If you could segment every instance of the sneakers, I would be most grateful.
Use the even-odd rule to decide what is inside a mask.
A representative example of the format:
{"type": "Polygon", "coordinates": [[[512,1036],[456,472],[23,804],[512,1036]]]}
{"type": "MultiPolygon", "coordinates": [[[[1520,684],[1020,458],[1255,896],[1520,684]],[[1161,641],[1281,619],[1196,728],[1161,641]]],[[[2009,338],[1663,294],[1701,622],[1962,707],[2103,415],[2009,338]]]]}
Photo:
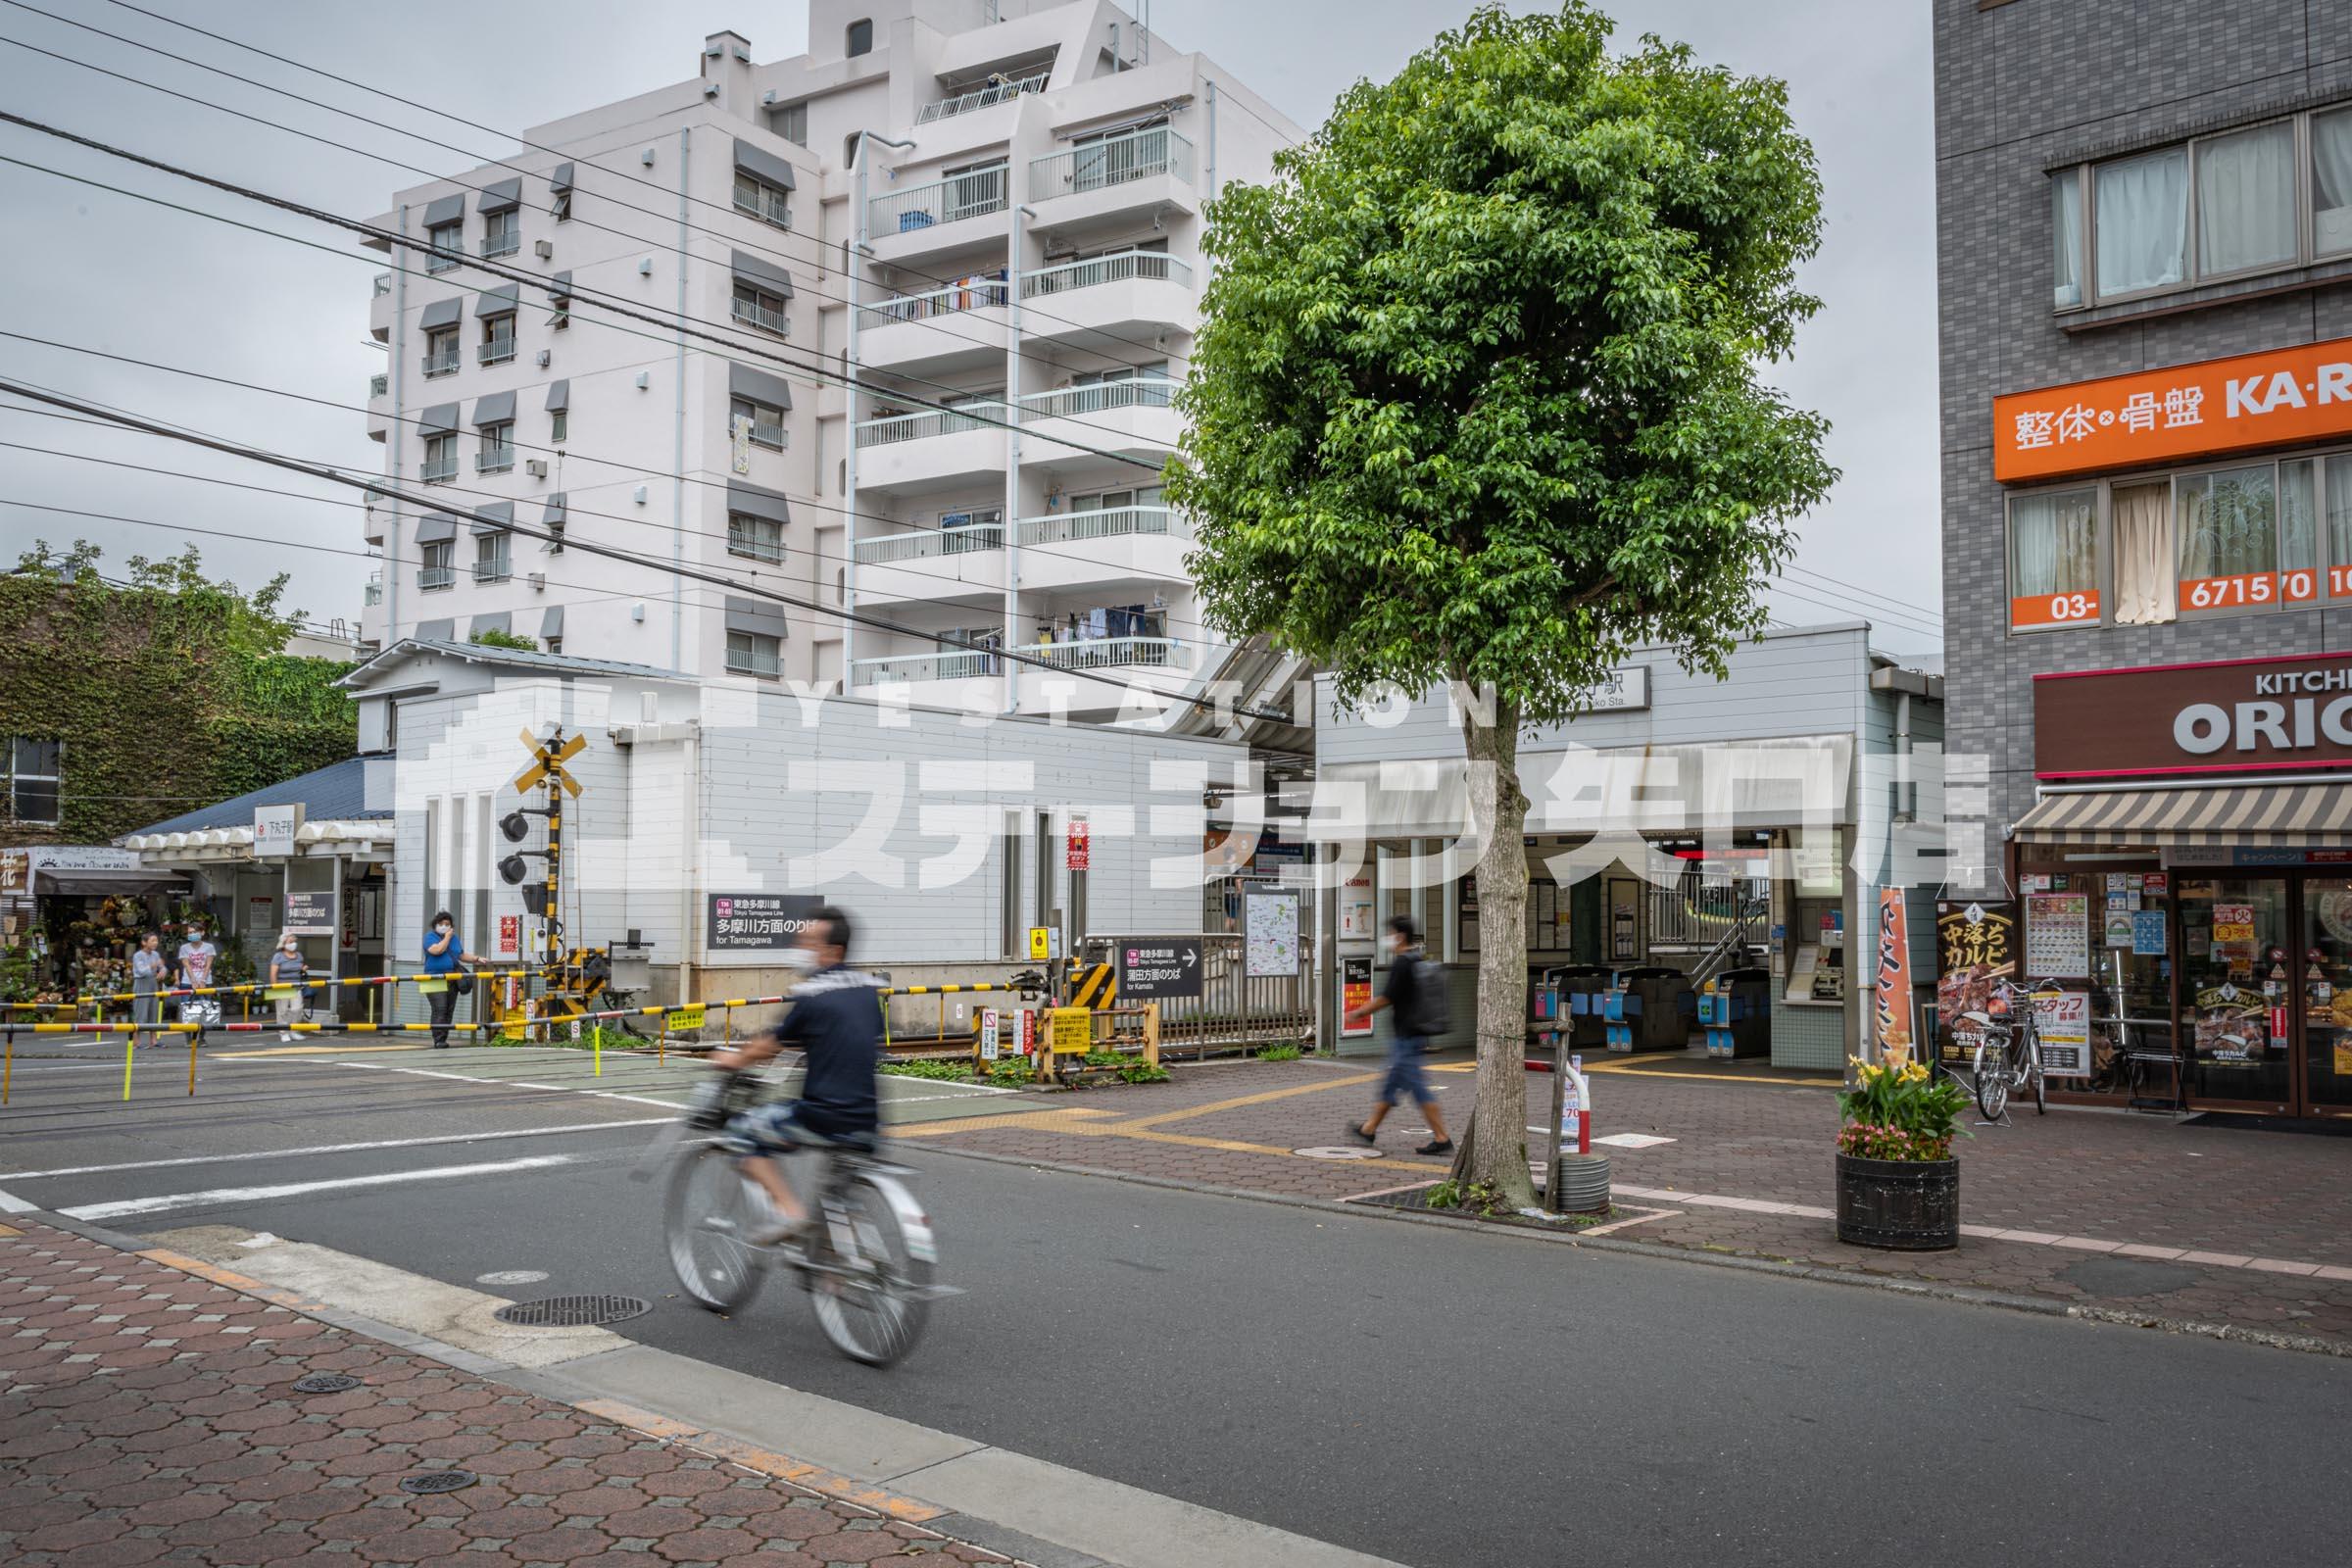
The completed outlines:
{"type": "Polygon", "coordinates": [[[1351,1137],[1367,1146],[1376,1146],[1376,1136],[1360,1124],[1349,1124],[1348,1131],[1351,1137]]]}
{"type": "Polygon", "coordinates": [[[1454,1144],[1450,1139],[1433,1140],[1433,1141],[1415,1149],[1414,1152],[1421,1155],[1434,1155],[1449,1153],[1454,1151],[1454,1144]]]}

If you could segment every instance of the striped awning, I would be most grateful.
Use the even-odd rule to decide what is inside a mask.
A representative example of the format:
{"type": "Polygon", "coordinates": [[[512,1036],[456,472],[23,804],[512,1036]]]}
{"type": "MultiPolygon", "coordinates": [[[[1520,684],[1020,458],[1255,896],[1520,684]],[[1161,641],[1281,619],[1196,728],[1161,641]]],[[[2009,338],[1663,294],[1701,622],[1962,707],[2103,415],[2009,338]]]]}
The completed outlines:
{"type": "Polygon", "coordinates": [[[2017,822],[2015,838],[2034,844],[2165,846],[2213,845],[2352,847],[2352,784],[2288,785],[2098,791],[2045,796],[2017,822]]]}

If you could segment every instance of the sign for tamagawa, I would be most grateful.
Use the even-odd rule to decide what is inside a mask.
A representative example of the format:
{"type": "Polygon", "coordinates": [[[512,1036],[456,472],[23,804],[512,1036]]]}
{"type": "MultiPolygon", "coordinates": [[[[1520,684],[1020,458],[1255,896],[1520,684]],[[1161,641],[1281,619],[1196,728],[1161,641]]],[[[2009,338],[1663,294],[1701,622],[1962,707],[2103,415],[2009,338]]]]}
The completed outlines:
{"type": "Polygon", "coordinates": [[[2036,675],[2034,680],[2035,776],[2046,779],[2297,770],[2352,766],[2352,652],[2275,658],[2036,675]]]}
{"type": "Polygon", "coordinates": [[[707,895],[706,948],[713,950],[782,950],[797,946],[801,932],[823,901],[814,895],[737,893],[707,895]]]}

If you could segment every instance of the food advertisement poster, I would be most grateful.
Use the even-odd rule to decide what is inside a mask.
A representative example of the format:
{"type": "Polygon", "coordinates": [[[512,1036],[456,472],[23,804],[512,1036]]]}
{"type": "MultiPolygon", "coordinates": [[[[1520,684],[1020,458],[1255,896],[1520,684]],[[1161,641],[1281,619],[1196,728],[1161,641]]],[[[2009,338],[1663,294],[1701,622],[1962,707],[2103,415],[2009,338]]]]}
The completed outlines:
{"type": "Polygon", "coordinates": [[[1972,1059],[1976,1044],[1975,1033],[1960,1021],[1966,1012],[1984,1010],[1994,981],[2016,978],[2017,913],[2014,904],[1939,903],[1936,916],[1938,1046],[1943,1061],[1962,1062],[1972,1059]]]}
{"type": "Polygon", "coordinates": [[[2091,972],[2088,929],[2090,898],[2083,893],[2031,895],[2026,901],[2025,963],[2028,974],[2037,979],[2047,977],[2085,977],[2091,972]]]}

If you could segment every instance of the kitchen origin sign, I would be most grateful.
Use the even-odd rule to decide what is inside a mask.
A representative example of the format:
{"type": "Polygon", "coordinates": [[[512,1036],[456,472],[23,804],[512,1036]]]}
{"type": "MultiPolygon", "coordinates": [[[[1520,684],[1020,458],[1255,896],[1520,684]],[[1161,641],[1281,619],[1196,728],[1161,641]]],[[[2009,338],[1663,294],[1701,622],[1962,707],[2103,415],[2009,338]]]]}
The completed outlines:
{"type": "Polygon", "coordinates": [[[2171,462],[2352,434],[2352,338],[2328,341],[1995,397],[1993,414],[1994,478],[2009,483],[2171,462]]]}
{"type": "Polygon", "coordinates": [[[2264,659],[2034,676],[2035,775],[2044,779],[2239,772],[2352,767],[2352,652],[2284,659],[2264,659]]]}

